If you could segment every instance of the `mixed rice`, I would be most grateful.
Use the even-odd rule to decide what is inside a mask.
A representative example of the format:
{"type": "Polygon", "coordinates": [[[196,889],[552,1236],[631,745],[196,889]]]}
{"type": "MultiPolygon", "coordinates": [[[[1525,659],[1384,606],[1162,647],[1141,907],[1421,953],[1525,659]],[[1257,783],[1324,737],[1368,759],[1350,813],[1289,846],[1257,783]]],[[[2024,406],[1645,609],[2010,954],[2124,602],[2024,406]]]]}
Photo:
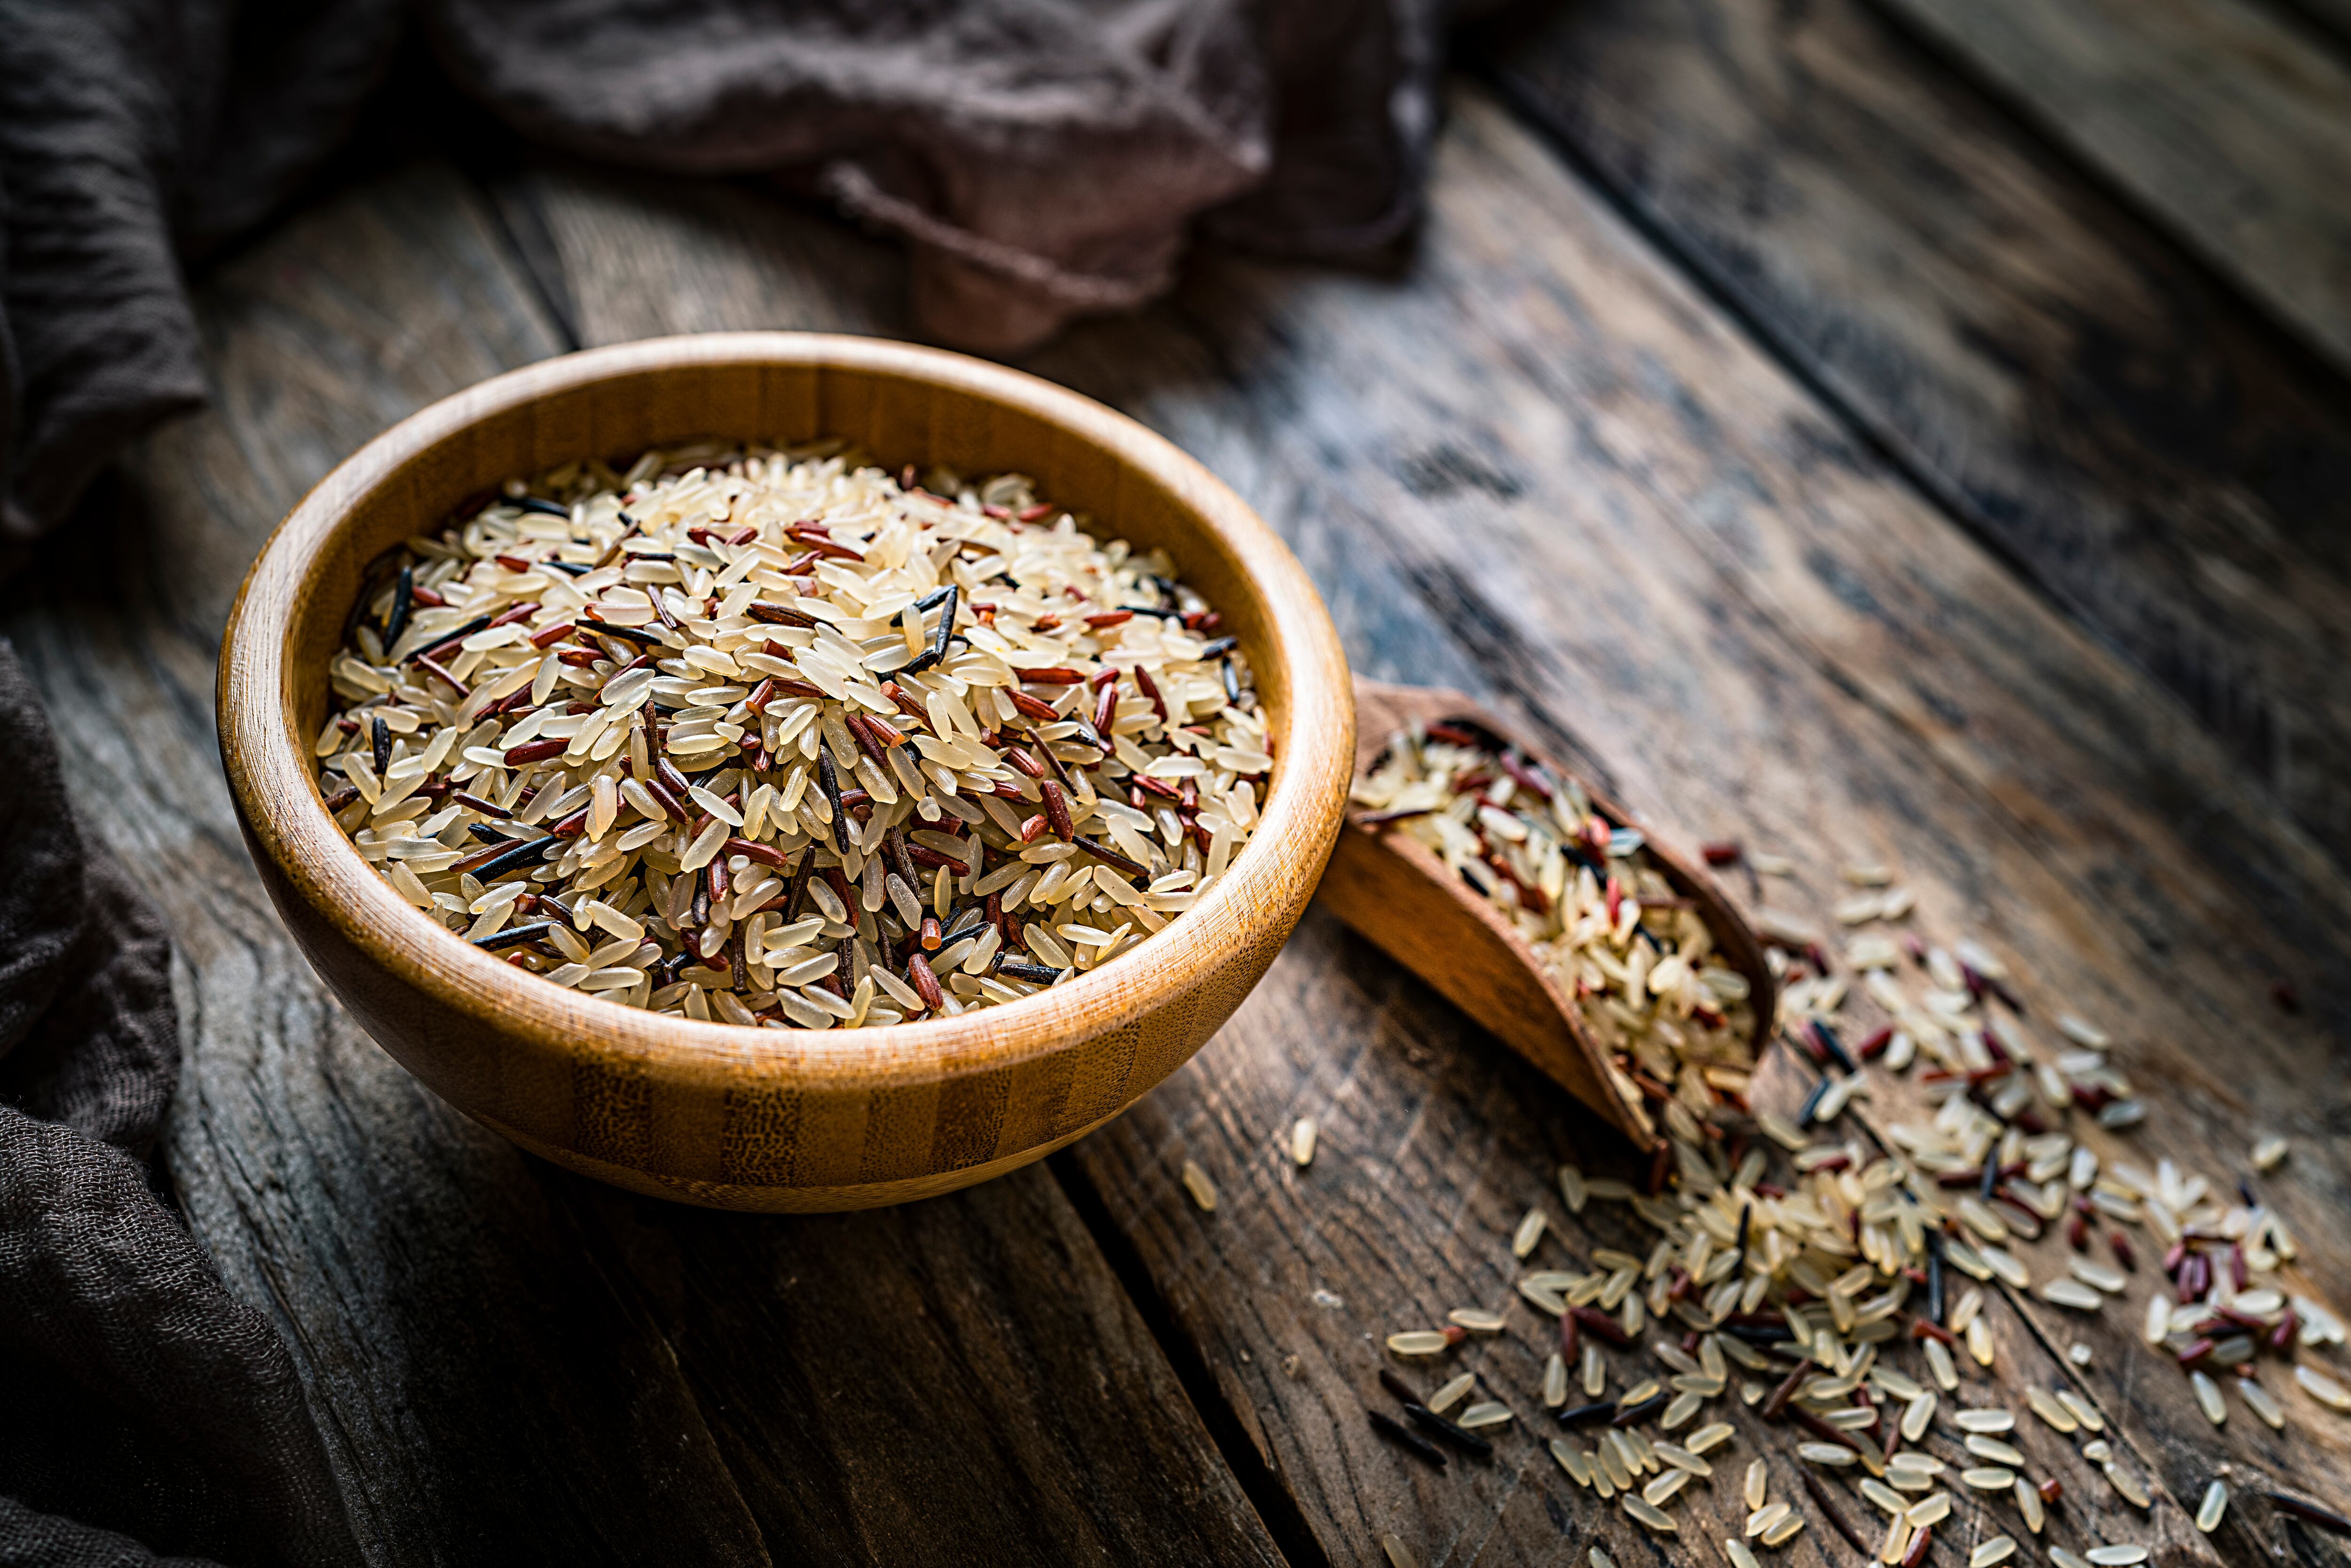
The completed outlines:
{"type": "Polygon", "coordinates": [[[1689,899],[1677,895],[1635,829],[1617,826],[1597,812],[1576,779],[1559,777],[1466,720],[1416,725],[1398,733],[1353,789],[1361,824],[1387,825],[1416,839],[1504,912],[1562,987],[1583,1005],[1583,1019],[1605,1051],[1625,1103],[1654,1108],[1678,1148],[1703,1142],[1700,1126],[1745,1092],[1751,1066],[1753,1019],[1747,977],[1716,959],[1714,936],[1689,899]]]}
{"type": "Polygon", "coordinates": [[[551,981],[627,1005],[701,1019],[812,1029],[890,1023],[1012,1000],[1113,959],[1186,910],[1226,873],[1257,822],[1273,758],[1246,657],[1165,556],[1097,538],[1016,474],[971,483],[943,470],[891,476],[832,443],[785,451],[711,446],[645,454],[624,473],[575,463],[506,491],[433,538],[413,538],[373,569],[329,669],[335,709],[315,741],[327,808],[402,897],[465,939],[551,981]]]}
{"type": "MultiPolygon", "coordinates": [[[[1624,1204],[1648,1239],[1542,1268],[1544,1239],[1561,1232],[1538,1205],[1510,1238],[1518,1297],[1538,1315],[1541,1375],[1527,1394],[1566,1432],[1547,1445],[1566,1475],[1653,1532],[1676,1533],[1675,1497],[1724,1482],[1708,1453],[1740,1434],[1708,1411],[1728,1397],[1789,1430],[1776,1455],[1743,1465],[1743,1530],[1721,1549],[1740,1568],[1820,1521],[1868,1562],[1919,1563],[1945,1520],[1967,1521],[1970,1568],[1992,1568],[2043,1532],[2066,1485],[2016,1446],[2027,1425],[2057,1436],[2126,1509],[2091,1508],[2097,1536],[2044,1551],[2057,1568],[2120,1568],[2149,1558],[2134,1536],[2154,1504],[2149,1480],[2071,1376],[2002,1376],[1990,1311],[2005,1290],[2085,1316],[2113,1304],[2181,1375],[2204,1418],[2220,1427],[2238,1406],[2268,1428],[2351,1414],[2351,1391],[2331,1360],[2346,1343],[2345,1322],[2293,1278],[2295,1239],[2252,1184],[2117,1157],[2146,1115],[2105,1031],[2063,1013],[2049,1041],[2028,1030],[2010,968],[1980,943],[1931,946],[1906,925],[1915,902],[1882,866],[1840,867],[1839,938],[1768,906],[1756,915],[1781,991],[1773,1031],[1819,1071],[1796,1117],[1750,1110],[1725,1066],[1743,992],[1705,964],[1710,944],[1694,921],[1625,907],[1665,888],[1634,835],[1593,817],[1576,786],[1466,725],[1425,725],[1401,734],[1357,787],[1358,821],[1414,835],[1495,902],[1584,1005],[1585,1016],[1653,1106],[1664,1101],[1664,1146],[1642,1184],[1557,1170],[1559,1198],[1575,1215],[1597,1198],[1624,1204]],[[1837,1125],[1880,1073],[1913,1069],[1929,1113],[1868,1131],[1837,1125]]],[[[1371,1411],[1374,1429],[1440,1469],[1447,1448],[1484,1455],[1519,1414],[1497,1397],[1453,1412],[1484,1379],[1461,1370],[1425,1394],[1389,1367],[1381,1375],[1406,1419],[1371,1411]]],[[[1415,1364],[1516,1326],[1508,1314],[1474,1304],[1386,1337],[1390,1355],[1415,1364]]],[[[2325,1528],[2351,1533],[2351,1521],[2310,1500],[2268,1490],[2273,1506],[2325,1528]]],[[[2196,1528],[2220,1529],[2231,1489],[2214,1479],[2198,1497],[2196,1528]]],[[[1785,876],[1791,863],[1709,845],[1707,860],[1785,876]]],[[[2289,1156],[2282,1138],[2252,1143],[2250,1172],[2267,1176],[2289,1156]]],[[[1386,1537],[1391,1562],[1412,1557],[1401,1538],[1386,1537]]]]}

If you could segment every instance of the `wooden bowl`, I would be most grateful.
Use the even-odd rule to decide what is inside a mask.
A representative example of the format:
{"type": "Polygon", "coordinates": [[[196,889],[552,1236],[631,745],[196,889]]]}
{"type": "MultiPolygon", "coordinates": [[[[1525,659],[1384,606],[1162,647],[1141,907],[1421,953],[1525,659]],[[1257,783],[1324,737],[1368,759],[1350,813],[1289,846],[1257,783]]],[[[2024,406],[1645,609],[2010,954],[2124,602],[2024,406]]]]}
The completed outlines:
{"type": "Polygon", "coordinates": [[[1100,404],[1035,378],[958,355],[872,340],[789,332],[675,337],[580,352],[507,373],[425,409],[374,440],[326,477],[280,525],[249,572],[225,633],[216,702],[224,765],[248,844],[279,912],[310,962],[377,1041],[444,1099],[526,1149],[578,1171],[650,1195],[737,1209],[832,1210],[902,1202],[971,1185],[1043,1156],[1115,1115],[1192,1055],[1259,979],[1303,912],[1340,829],[1353,757],[1352,697],[1343,652],[1327,613],[1294,556],[1228,488],[1162,437],[1100,404]],[[327,664],[369,561],[404,537],[438,528],[463,498],[508,479],[589,455],[614,459],[704,436],[789,443],[844,435],[883,461],[1031,474],[1045,495],[1094,517],[1105,533],[1165,549],[1242,642],[1268,712],[1276,763],[1260,827],[1208,895],[1134,951],[1044,993],[955,1019],[845,1031],[764,1030],[661,1017],[550,985],[476,949],[408,905],[355,851],[323,808],[309,747],[328,712],[327,664]]]}

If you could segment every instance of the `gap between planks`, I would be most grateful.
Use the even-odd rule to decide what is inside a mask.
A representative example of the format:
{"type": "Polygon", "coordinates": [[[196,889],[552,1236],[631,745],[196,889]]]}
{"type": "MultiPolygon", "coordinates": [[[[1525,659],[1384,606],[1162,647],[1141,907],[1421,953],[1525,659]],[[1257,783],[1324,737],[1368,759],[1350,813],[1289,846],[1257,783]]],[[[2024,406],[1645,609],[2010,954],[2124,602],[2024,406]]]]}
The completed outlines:
{"type": "Polygon", "coordinates": [[[1633,226],[1682,267],[1726,315],[1980,543],[2176,695],[2339,860],[2351,861],[2351,712],[2334,676],[2351,650],[2351,600],[2327,462],[2351,475],[2351,384],[2205,264],[2085,184],[2068,160],[1858,0],[1826,0],[1792,11],[1754,0],[1670,0],[1646,7],[1601,1],[1480,35],[1482,69],[1633,226]]]}
{"type": "Polygon", "coordinates": [[[2351,371],[2351,274],[2341,259],[2351,247],[2351,203],[2345,200],[2340,171],[2351,157],[2351,62],[2292,22],[2248,0],[1874,0],[1870,2],[2065,149],[2087,174],[2199,254],[2252,301],[2351,371]]]}

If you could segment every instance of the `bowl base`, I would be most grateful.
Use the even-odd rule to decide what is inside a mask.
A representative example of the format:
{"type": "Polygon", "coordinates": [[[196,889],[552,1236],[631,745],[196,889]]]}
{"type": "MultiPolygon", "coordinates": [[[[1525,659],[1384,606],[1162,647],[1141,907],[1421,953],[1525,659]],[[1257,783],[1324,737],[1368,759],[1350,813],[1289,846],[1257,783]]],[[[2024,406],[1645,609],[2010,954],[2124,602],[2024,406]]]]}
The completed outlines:
{"type": "Polygon", "coordinates": [[[1123,1107],[1056,1139],[988,1162],[917,1177],[870,1183],[828,1186],[782,1186],[722,1183],[668,1177],[549,1145],[480,1113],[465,1112],[472,1119],[530,1154],[573,1172],[644,1196],[722,1210],[777,1213],[831,1213],[887,1207],[940,1196],[1006,1175],[1071,1145],[1123,1113],[1123,1107]]]}

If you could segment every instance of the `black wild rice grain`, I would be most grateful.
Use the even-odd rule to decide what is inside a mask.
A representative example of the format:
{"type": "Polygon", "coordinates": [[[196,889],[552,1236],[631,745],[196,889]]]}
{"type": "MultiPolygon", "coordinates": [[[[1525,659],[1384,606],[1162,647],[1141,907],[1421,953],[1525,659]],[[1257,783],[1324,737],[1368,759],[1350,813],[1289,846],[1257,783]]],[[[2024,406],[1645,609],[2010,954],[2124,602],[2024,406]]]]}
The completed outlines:
{"type": "Polygon", "coordinates": [[[554,921],[541,921],[522,925],[508,927],[475,939],[474,946],[486,950],[496,950],[532,941],[543,936],[554,925],[554,921]]]}
{"type": "Polygon", "coordinates": [[[413,601],[414,574],[413,564],[403,563],[400,568],[395,583],[393,597],[382,631],[382,645],[387,652],[395,645],[407,625],[413,601]]]}
{"type": "Polygon", "coordinates": [[[2277,1491],[2265,1491],[2262,1495],[2276,1507],[2293,1515],[2335,1533],[2351,1536],[2351,1520],[2311,1501],[2277,1491]]]}
{"type": "Polygon", "coordinates": [[[885,842],[893,864],[910,889],[921,889],[924,881],[913,862],[903,827],[892,827],[885,836],[885,842]]]}
{"type": "Polygon", "coordinates": [[[1404,1407],[1406,1416],[1414,1425],[1436,1436],[1451,1446],[1480,1458],[1490,1458],[1493,1451],[1491,1443],[1416,1403],[1406,1403],[1404,1407]]]}
{"type": "Polygon", "coordinates": [[[845,858],[852,851],[846,826],[846,809],[843,804],[830,747],[820,745],[818,749],[818,764],[820,786],[831,807],[831,829],[836,850],[845,858]]]}
{"type": "Polygon", "coordinates": [[[944,593],[938,629],[930,646],[901,670],[900,674],[910,674],[924,673],[945,659],[952,635],[959,592],[959,587],[949,585],[944,593]]]}
{"type": "Polygon", "coordinates": [[[1791,1405],[1784,1413],[1823,1442],[1844,1447],[1858,1454],[1863,1452],[1860,1443],[1853,1434],[1830,1425],[1821,1416],[1800,1406],[1791,1405]]]}
{"type": "Polygon", "coordinates": [[[412,659],[420,654],[436,655],[467,637],[488,627],[493,617],[482,614],[447,633],[434,643],[419,649],[410,655],[412,659]]]}
{"type": "Polygon", "coordinates": [[[1789,1341],[1792,1338],[1792,1331],[1783,1324],[1731,1323],[1724,1325],[1720,1331],[1748,1343],[1766,1347],[1789,1341]]]}
{"type": "Polygon", "coordinates": [[[1782,1418],[1788,1409],[1790,1402],[1813,1371],[1815,1364],[1806,1357],[1798,1362],[1780,1385],[1772,1390],[1761,1407],[1761,1415],[1765,1421],[1774,1421],[1782,1418]]]}
{"type": "Polygon", "coordinates": [[[1662,1392],[1635,1405],[1619,1409],[1609,1420],[1610,1427],[1623,1428],[1645,1423],[1658,1415],[1670,1401],[1671,1396],[1662,1392]]]}
{"type": "Polygon", "coordinates": [[[1855,1074],[1858,1070],[1851,1055],[1847,1052],[1834,1030],[1825,1022],[1814,1019],[1811,1024],[1821,1044],[1833,1061],[1847,1075],[1855,1074]]]}
{"type": "Polygon", "coordinates": [[[470,864],[461,861],[455,869],[469,870],[478,880],[488,882],[508,871],[523,866],[539,863],[550,852],[559,848],[564,841],[550,835],[535,840],[516,843],[509,849],[492,852],[486,858],[470,864]]]}
{"type": "Polygon", "coordinates": [[[1855,1528],[1834,1504],[1825,1488],[1809,1469],[1800,1472],[1801,1479],[1809,1496],[1837,1531],[1867,1563],[1876,1561],[1876,1553],[1864,1543],[1855,1528]]]}
{"type": "Polygon", "coordinates": [[[664,639],[639,628],[601,622],[590,622],[581,623],[580,631],[610,638],[615,638],[646,648],[664,648],[668,646],[664,639]]]}
{"type": "Polygon", "coordinates": [[[1432,808],[1420,807],[1389,810],[1363,814],[1352,819],[1359,826],[1369,827],[1432,814],[1432,808]]]}
{"type": "Polygon", "coordinates": [[[1367,1409],[1366,1414],[1371,1425],[1375,1431],[1395,1442],[1433,1468],[1443,1471],[1447,1466],[1447,1457],[1434,1445],[1382,1411],[1367,1409]]]}
{"type": "Polygon", "coordinates": [[[404,547],[394,546],[369,562],[363,571],[360,592],[347,612],[341,630],[341,642],[348,646],[366,613],[369,605],[389,575],[395,571],[404,547]]]}
{"type": "Polygon", "coordinates": [[[1025,737],[1032,752],[1045,761],[1065,790],[1073,787],[1062,761],[1038,732],[1032,729],[1027,732],[1025,737]]]}
{"type": "Polygon", "coordinates": [[[1071,841],[1114,869],[1134,876],[1147,876],[1147,869],[1094,838],[1072,834],[1071,841]]]}

